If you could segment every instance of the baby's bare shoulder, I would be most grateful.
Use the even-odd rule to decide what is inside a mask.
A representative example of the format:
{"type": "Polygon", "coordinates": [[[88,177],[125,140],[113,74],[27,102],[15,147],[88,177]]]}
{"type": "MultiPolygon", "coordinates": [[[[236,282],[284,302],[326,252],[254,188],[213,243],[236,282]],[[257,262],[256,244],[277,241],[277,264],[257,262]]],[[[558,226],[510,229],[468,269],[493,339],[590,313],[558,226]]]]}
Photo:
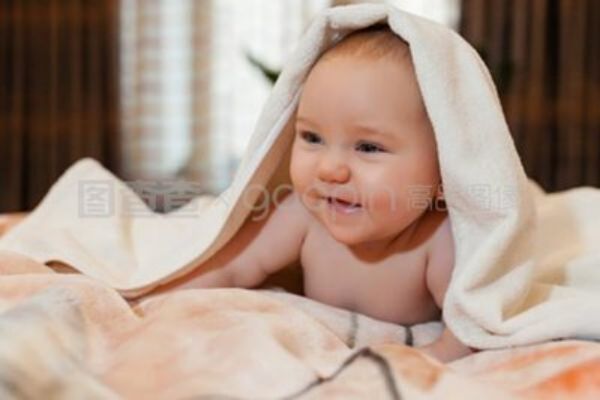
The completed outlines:
{"type": "Polygon", "coordinates": [[[302,225],[309,213],[302,204],[299,196],[296,192],[292,191],[276,195],[270,194],[271,197],[267,200],[259,202],[253,209],[248,217],[248,222],[263,225],[268,224],[272,226],[281,227],[293,223],[302,225]]]}
{"type": "Polygon", "coordinates": [[[285,266],[299,257],[301,247],[308,230],[310,215],[301,202],[295,191],[271,200],[268,213],[253,212],[245,228],[247,233],[251,238],[248,251],[255,255],[258,264],[268,273],[272,273],[285,266]]]}
{"type": "Polygon", "coordinates": [[[455,261],[455,254],[454,243],[450,218],[446,215],[440,222],[433,234],[427,250],[427,264],[426,279],[428,288],[440,308],[443,308],[443,301],[453,272],[455,261]]]}
{"type": "Polygon", "coordinates": [[[311,219],[311,214],[301,202],[300,196],[297,192],[293,191],[273,200],[271,207],[272,207],[270,218],[280,220],[286,225],[292,222],[304,226],[311,219]]]}
{"type": "Polygon", "coordinates": [[[453,247],[453,238],[451,222],[447,212],[439,212],[432,218],[431,227],[431,233],[428,242],[428,253],[436,251],[440,251],[440,247],[443,248],[453,247]]]}

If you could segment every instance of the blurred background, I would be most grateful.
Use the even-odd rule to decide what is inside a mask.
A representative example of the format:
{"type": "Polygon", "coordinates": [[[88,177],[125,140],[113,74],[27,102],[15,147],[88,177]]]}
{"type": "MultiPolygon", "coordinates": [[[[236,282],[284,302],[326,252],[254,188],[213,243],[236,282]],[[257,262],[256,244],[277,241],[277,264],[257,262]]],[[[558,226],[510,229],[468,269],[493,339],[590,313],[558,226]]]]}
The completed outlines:
{"type": "MultiPolygon", "coordinates": [[[[130,182],[148,180],[181,180],[196,182],[202,193],[218,193],[229,185],[262,107],[283,64],[311,19],[325,7],[361,1],[311,0],[4,0],[0,1],[0,212],[29,210],[36,206],[51,185],[76,159],[93,157],[120,178],[130,182]]],[[[528,175],[549,192],[584,185],[600,186],[600,0],[391,0],[387,2],[454,28],[480,52],[495,79],[511,131],[528,175]]]]}

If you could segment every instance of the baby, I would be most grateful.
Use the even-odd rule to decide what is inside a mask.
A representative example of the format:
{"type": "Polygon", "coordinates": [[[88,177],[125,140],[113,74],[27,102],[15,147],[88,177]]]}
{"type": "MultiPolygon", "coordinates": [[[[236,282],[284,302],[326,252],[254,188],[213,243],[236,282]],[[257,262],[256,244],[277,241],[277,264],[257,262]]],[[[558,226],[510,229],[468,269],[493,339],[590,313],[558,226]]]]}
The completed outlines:
{"type": "MultiPolygon", "coordinates": [[[[305,296],[321,302],[359,312],[377,319],[408,325],[439,319],[444,298],[454,264],[453,240],[447,211],[436,206],[443,197],[434,133],[426,112],[414,71],[408,45],[386,27],[376,26],[352,33],[322,55],[307,77],[295,116],[295,133],[289,169],[293,190],[273,204],[263,218],[249,218],[232,240],[203,265],[202,273],[196,272],[167,285],[166,289],[188,287],[256,287],[269,275],[299,260],[303,270],[305,296]]],[[[449,361],[468,354],[472,351],[446,329],[439,340],[420,349],[443,361],[449,361]]]]}

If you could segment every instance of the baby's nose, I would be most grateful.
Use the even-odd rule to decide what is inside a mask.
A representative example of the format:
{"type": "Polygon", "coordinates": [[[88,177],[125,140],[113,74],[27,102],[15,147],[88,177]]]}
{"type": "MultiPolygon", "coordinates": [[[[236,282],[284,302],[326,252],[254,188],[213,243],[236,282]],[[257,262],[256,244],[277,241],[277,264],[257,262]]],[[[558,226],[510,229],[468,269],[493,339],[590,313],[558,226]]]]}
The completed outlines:
{"type": "Polygon", "coordinates": [[[319,163],[318,170],[319,179],[325,182],[344,182],[348,180],[350,176],[350,169],[342,156],[338,154],[330,154],[323,156],[319,163]]]}

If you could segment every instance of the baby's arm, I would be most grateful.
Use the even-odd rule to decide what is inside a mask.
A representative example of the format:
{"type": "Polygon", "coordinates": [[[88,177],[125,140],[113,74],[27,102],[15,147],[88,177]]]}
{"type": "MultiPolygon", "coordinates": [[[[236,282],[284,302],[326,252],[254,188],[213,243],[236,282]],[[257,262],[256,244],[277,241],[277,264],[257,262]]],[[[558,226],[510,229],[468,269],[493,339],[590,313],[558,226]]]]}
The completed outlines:
{"type": "Polygon", "coordinates": [[[296,193],[292,192],[278,201],[278,205],[272,205],[264,215],[258,214],[251,215],[235,235],[216,253],[194,271],[164,286],[159,288],[159,292],[167,290],[188,288],[225,287],[253,287],[259,285],[267,276],[292,263],[299,258],[301,247],[309,224],[309,215],[296,193]]]}
{"type": "MultiPolygon", "coordinates": [[[[450,228],[450,223],[447,218],[440,227],[436,237],[428,254],[428,259],[426,275],[426,280],[428,288],[439,308],[442,309],[445,296],[451,277],[454,265],[454,252],[453,241],[450,228]]],[[[440,338],[435,342],[420,348],[424,352],[438,359],[443,362],[448,362],[465,356],[472,353],[474,350],[463,344],[446,326],[440,338]]]]}

